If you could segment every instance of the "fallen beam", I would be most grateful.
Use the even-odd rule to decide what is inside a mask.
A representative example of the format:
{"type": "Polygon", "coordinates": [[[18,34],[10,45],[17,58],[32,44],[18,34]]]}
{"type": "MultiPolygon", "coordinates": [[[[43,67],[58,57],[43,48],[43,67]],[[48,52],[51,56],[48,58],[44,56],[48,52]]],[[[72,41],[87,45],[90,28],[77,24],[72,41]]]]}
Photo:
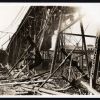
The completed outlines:
{"type": "Polygon", "coordinates": [[[67,86],[69,87],[58,89],[52,89],[55,91],[65,91],[72,87],[73,86],[67,86]]]}
{"type": "Polygon", "coordinates": [[[68,55],[61,63],[55,70],[54,72],[53,70],[53,73],[49,75],[45,82],[40,85],[39,89],[52,77],[56,72],[56,70],[57,72],[59,68],[60,69],[65,63],[68,58],[73,52],[76,48],[76,46],[68,55]]]}
{"type": "Polygon", "coordinates": [[[10,73],[14,70],[17,65],[22,59],[31,48],[31,45],[29,45],[27,49],[21,56],[11,69],[10,69],[8,73],[8,78],[10,75],[10,73]]]}
{"type": "MultiPolygon", "coordinates": [[[[70,95],[70,94],[58,92],[52,90],[48,90],[44,88],[40,88],[39,91],[41,92],[48,93],[52,95],[70,95]]],[[[38,91],[38,87],[35,87],[34,90],[38,91]]]]}
{"type": "MultiPolygon", "coordinates": [[[[0,84],[0,86],[11,85],[15,85],[28,84],[33,84],[45,82],[45,80],[40,80],[38,81],[33,81],[23,82],[19,82],[7,83],[0,84]]],[[[49,79],[48,82],[51,82],[52,80],[53,79],[49,79]]]]}
{"type": "Polygon", "coordinates": [[[47,71],[42,73],[41,73],[37,75],[33,76],[33,79],[35,77],[42,76],[49,73],[51,71],[47,71]]]}
{"type": "Polygon", "coordinates": [[[90,86],[87,82],[81,81],[80,80],[80,84],[82,84],[82,86],[86,88],[89,92],[95,95],[100,95],[100,93],[96,91],[96,90],[91,87],[90,86]]]}
{"type": "Polygon", "coordinates": [[[37,93],[41,95],[45,95],[49,96],[50,94],[42,92],[37,91],[37,93]]]}
{"type": "Polygon", "coordinates": [[[27,66],[25,65],[14,77],[14,79],[18,77],[19,75],[27,66]]]}
{"type": "MultiPolygon", "coordinates": [[[[82,77],[87,80],[90,78],[87,76],[87,74],[86,76],[83,70],[82,69],[81,70],[79,66],[75,65],[73,59],[71,65],[72,67],[76,67],[81,74],[85,75],[85,76],[86,77],[82,77]]],[[[66,57],[68,55],[66,51],[63,49],[62,50],[63,53],[66,57]]],[[[69,59],[70,59],[70,58],[69,57],[69,59]]]]}
{"type": "Polygon", "coordinates": [[[59,92],[58,92],[51,90],[46,89],[44,88],[40,88],[40,90],[38,90],[38,87],[34,87],[34,89],[32,88],[33,89],[30,88],[29,90],[29,88],[25,86],[26,87],[23,86],[22,88],[26,91],[30,91],[34,93],[35,92],[36,92],[42,95],[69,95],[71,94],[67,94],[59,92]]]}
{"type": "Polygon", "coordinates": [[[23,91],[25,92],[16,92],[16,95],[24,95],[28,94],[28,90],[27,92],[23,91]]]}
{"type": "Polygon", "coordinates": [[[40,74],[36,75],[32,78],[33,77],[21,78],[23,79],[20,78],[7,80],[7,79],[6,77],[4,81],[2,78],[1,83],[7,83],[17,81],[18,82],[22,82],[26,81],[35,80],[40,78],[44,76],[45,75],[46,75],[51,71],[47,71],[45,72],[44,72],[40,74]]]}
{"type": "MultiPolygon", "coordinates": [[[[95,89],[93,89],[92,87],[90,87],[90,85],[87,82],[85,82],[83,80],[81,80],[82,78],[80,78],[76,80],[75,80],[73,85],[71,84],[70,85],[74,86],[75,85],[75,86],[77,85],[78,86],[80,84],[82,85],[82,87],[86,88],[91,93],[95,95],[100,95],[100,93],[96,91],[95,89]],[[77,83],[78,83],[78,84],[77,83]],[[76,84],[76,85],[75,84],[76,84]]],[[[68,82],[71,83],[71,82],[68,82]]]]}

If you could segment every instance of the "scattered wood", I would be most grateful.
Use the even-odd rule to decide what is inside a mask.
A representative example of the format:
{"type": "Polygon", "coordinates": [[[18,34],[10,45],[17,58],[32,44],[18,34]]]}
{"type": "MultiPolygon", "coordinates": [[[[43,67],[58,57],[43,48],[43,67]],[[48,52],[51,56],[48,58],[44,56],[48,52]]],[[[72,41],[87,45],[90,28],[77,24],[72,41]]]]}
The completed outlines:
{"type": "Polygon", "coordinates": [[[51,94],[40,92],[41,91],[36,91],[32,88],[30,88],[27,86],[22,86],[23,90],[24,90],[28,93],[29,92],[33,93],[34,95],[38,95],[36,94],[41,95],[49,95],[51,94]]]}
{"type": "Polygon", "coordinates": [[[17,92],[16,95],[27,95],[29,93],[25,91],[23,92],[17,92]]]}
{"type": "Polygon", "coordinates": [[[30,44],[26,50],[18,60],[10,70],[9,69],[8,76],[10,76],[12,71],[14,70],[17,65],[22,59],[31,48],[31,46],[30,44]]]}
{"type": "MultiPolygon", "coordinates": [[[[11,85],[15,85],[28,84],[33,84],[45,82],[45,80],[40,80],[38,81],[34,81],[22,82],[18,82],[8,83],[0,84],[0,86],[11,85]]],[[[51,79],[47,81],[49,82],[53,81],[51,80],[51,79]]]]}
{"type": "Polygon", "coordinates": [[[32,77],[20,78],[14,79],[10,79],[8,80],[6,76],[4,77],[5,76],[1,77],[0,76],[1,82],[1,83],[14,82],[14,81],[18,82],[22,82],[26,81],[35,80],[40,78],[45,75],[46,75],[51,71],[48,71],[44,72],[40,74],[36,75],[32,77]]]}
{"type": "Polygon", "coordinates": [[[52,95],[69,95],[71,94],[60,93],[62,92],[58,92],[51,90],[47,90],[49,89],[35,87],[34,90],[38,91],[51,94],[52,95]],[[39,89],[40,90],[38,90],[38,89],[39,89]]]}
{"type": "Polygon", "coordinates": [[[34,87],[31,86],[31,87],[28,85],[29,86],[25,85],[20,86],[26,91],[30,91],[34,93],[35,92],[37,92],[38,94],[38,92],[43,95],[45,94],[48,95],[68,95],[70,94],[66,94],[52,90],[51,90],[44,88],[40,88],[40,89],[37,87],[36,86],[34,87]]]}
{"type": "Polygon", "coordinates": [[[72,87],[73,86],[67,86],[69,87],[58,89],[52,89],[55,91],[65,91],[72,87]]]}
{"type": "MultiPolygon", "coordinates": [[[[71,86],[75,86],[75,87],[79,85],[79,84],[83,84],[81,85],[86,88],[89,92],[95,95],[100,95],[100,93],[96,91],[96,90],[91,87],[90,86],[86,81],[85,83],[82,79],[81,81],[82,78],[80,78],[74,81],[75,82],[70,82],[63,76],[64,79],[69,82],[71,86]],[[73,83],[74,83],[74,84],[73,85],[73,83]],[[77,83],[78,83],[78,84],[77,85],[77,83]]],[[[84,76],[83,75],[83,77],[84,77],[84,76]]]]}
{"type": "Polygon", "coordinates": [[[51,71],[48,71],[44,72],[40,74],[33,76],[34,77],[42,76],[49,73],[51,71]]]}
{"type": "Polygon", "coordinates": [[[45,76],[49,74],[47,73],[50,71],[43,73],[39,75],[37,75],[32,78],[31,79],[31,80],[35,80],[45,76]]]}
{"type": "Polygon", "coordinates": [[[100,93],[96,91],[96,90],[91,87],[90,86],[88,83],[81,80],[80,82],[86,89],[87,87],[87,90],[91,93],[95,95],[100,95],[100,93]]]}
{"type": "Polygon", "coordinates": [[[56,72],[57,71],[63,66],[68,58],[73,52],[76,48],[76,46],[68,55],[61,63],[52,73],[53,74],[50,74],[46,80],[40,87],[40,88],[53,76],[56,72]]]}
{"type": "Polygon", "coordinates": [[[39,91],[37,91],[38,94],[43,95],[50,96],[50,94],[41,92],[39,91]]]}
{"type": "Polygon", "coordinates": [[[14,77],[14,79],[18,77],[21,72],[26,68],[26,64],[14,77]]]}

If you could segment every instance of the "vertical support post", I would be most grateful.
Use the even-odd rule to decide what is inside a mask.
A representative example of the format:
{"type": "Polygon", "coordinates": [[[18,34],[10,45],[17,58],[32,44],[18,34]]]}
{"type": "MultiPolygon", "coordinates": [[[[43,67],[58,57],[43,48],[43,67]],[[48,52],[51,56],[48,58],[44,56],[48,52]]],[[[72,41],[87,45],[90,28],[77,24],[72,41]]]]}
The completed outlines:
{"type": "Polygon", "coordinates": [[[83,46],[85,51],[86,61],[88,69],[89,76],[90,74],[90,69],[88,65],[89,65],[88,62],[88,56],[86,47],[86,43],[84,34],[84,30],[82,20],[80,20],[80,25],[82,37],[83,46]]]}
{"type": "Polygon", "coordinates": [[[63,47],[63,34],[60,34],[59,39],[59,45],[58,50],[59,48],[59,53],[60,57],[59,55],[59,60],[62,61],[63,57],[62,52],[60,52],[62,47],[63,47]]]}
{"type": "MultiPolygon", "coordinates": [[[[81,65],[81,69],[83,69],[83,55],[82,55],[82,65],[81,65]]],[[[82,42],[82,52],[84,49],[83,49],[83,42],[82,42]]],[[[83,41],[83,40],[82,40],[83,41]]]]}
{"type": "MultiPolygon", "coordinates": [[[[32,39],[31,28],[32,30],[31,22],[30,24],[31,19],[29,19],[29,35],[32,39]]],[[[30,75],[29,64],[28,63],[30,62],[26,61],[26,66],[27,64],[26,70],[27,68],[28,75],[30,75]]],[[[28,51],[27,54],[29,53],[28,51]]]]}
{"type": "Polygon", "coordinates": [[[59,32],[60,32],[62,20],[62,12],[60,15],[58,27],[57,32],[57,36],[55,46],[54,55],[51,65],[50,74],[53,72],[54,66],[56,59],[57,52],[58,42],[60,34],[59,32]]]}
{"type": "MultiPolygon", "coordinates": [[[[66,46],[65,41],[65,34],[63,34],[64,39],[63,43],[64,41],[64,47],[65,49],[65,44],[66,46]]],[[[65,59],[65,55],[63,55],[63,59],[65,59]]]]}
{"type": "Polygon", "coordinates": [[[70,65],[69,68],[68,72],[69,72],[68,79],[70,82],[71,77],[71,73],[72,67],[72,61],[73,55],[71,55],[70,65]]]}
{"type": "Polygon", "coordinates": [[[44,21],[43,27],[43,31],[41,37],[40,36],[41,41],[40,39],[39,51],[41,50],[42,45],[44,38],[45,33],[47,25],[48,17],[50,16],[49,13],[50,13],[49,9],[46,9],[46,17],[44,21]]]}
{"type": "MultiPolygon", "coordinates": [[[[61,36],[60,43],[60,50],[62,46],[63,48],[63,34],[61,34],[60,38],[61,36]]],[[[62,53],[63,52],[59,52],[61,53],[61,57],[60,56],[62,62],[63,57],[62,56],[63,56],[62,53]]]]}

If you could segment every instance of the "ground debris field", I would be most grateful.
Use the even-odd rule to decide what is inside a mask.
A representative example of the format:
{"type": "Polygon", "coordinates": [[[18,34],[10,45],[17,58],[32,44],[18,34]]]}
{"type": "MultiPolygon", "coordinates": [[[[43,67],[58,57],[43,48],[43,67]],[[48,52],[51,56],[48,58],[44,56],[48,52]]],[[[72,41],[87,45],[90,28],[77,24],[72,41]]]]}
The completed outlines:
{"type": "MultiPolygon", "coordinates": [[[[88,95],[88,93],[89,93],[87,88],[81,85],[80,82],[74,80],[71,82],[69,82],[65,76],[64,77],[65,71],[63,75],[61,75],[62,73],[60,72],[61,70],[56,73],[55,74],[55,75],[50,78],[42,87],[40,87],[42,83],[44,83],[46,79],[47,79],[50,74],[50,73],[51,72],[47,71],[40,73],[38,71],[38,74],[32,75],[33,74],[27,75],[27,72],[23,74],[23,72],[19,74],[20,75],[16,78],[15,79],[11,76],[8,77],[7,73],[7,69],[5,68],[0,68],[2,69],[1,73],[0,82],[0,95],[23,95],[21,96],[26,95],[66,95],[64,96],[69,95],[88,95]]],[[[77,72],[75,73],[78,73],[78,71],[76,70],[77,72]]],[[[16,70],[15,71],[16,73],[16,70]]]]}
{"type": "Polygon", "coordinates": [[[46,80],[47,74],[46,77],[34,77],[30,79],[31,78],[25,78],[25,75],[24,78],[20,78],[13,80],[1,80],[0,85],[0,95],[66,95],[64,94],[68,95],[77,94],[83,94],[83,96],[86,92],[86,91],[83,87],[83,89],[81,88],[70,86],[70,84],[61,78],[55,77],[53,79],[53,77],[50,79],[48,81],[43,87],[38,90],[39,87],[42,83],[43,82],[46,80]],[[84,93],[81,93],[82,92],[84,93]]]}

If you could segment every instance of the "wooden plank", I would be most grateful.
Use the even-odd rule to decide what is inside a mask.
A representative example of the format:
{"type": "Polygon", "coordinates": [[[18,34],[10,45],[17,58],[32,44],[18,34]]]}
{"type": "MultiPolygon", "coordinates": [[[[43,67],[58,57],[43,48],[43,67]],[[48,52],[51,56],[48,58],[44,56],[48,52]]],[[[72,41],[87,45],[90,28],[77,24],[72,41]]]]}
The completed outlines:
{"type": "Polygon", "coordinates": [[[8,73],[8,77],[9,77],[11,72],[14,70],[17,65],[26,54],[29,49],[30,51],[31,45],[29,45],[27,49],[21,56],[11,69],[10,69],[8,73]]]}
{"type": "Polygon", "coordinates": [[[96,91],[96,90],[91,87],[90,86],[87,82],[81,81],[79,82],[86,88],[87,88],[88,91],[95,95],[100,95],[100,93],[96,91]]]}
{"type": "Polygon", "coordinates": [[[26,64],[14,77],[15,78],[17,78],[22,71],[26,68],[26,64]]]}
{"type": "Polygon", "coordinates": [[[49,75],[45,82],[42,84],[41,85],[39,88],[40,88],[53,76],[56,72],[57,71],[63,66],[68,58],[73,52],[76,48],[76,46],[68,55],[61,63],[53,72],[53,73],[49,75]]]}
{"type": "Polygon", "coordinates": [[[72,87],[73,86],[67,86],[69,87],[58,89],[54,89],[54,91],[65,91],[72,87]]]}
{"type": "Polygon", "coordinates": [[[40,88],[38,91],[38,87],[34,87],[34,89],[30,89],[32,88],[29,89],[28,87],[25,86],[25,88],[23,85],[23,89],[27,90],[25,91],[29,91],[36,92],[34,91],[38,92],[43,95],[45,94],[48,95],[71,95],[69,94],[64,93],[53,91],[54,90],[49,90],[44,88],[40,88]]]}
{"type": "Polygon", "coordinates": [[[50,73],[51,75],[54,69],[54,66],[56,61],[57,55],[57,50],[59,47],[58,46],[60,34],[61,29],[62,21],[63,14],[61,12],[59,19],[58,28],[56,34],[57,38],[56,36],[55,48],[53,58],[51,65],[50,73]]]}
{"type": "MultiPolygon", "coordinates": [[[[35,91],[35,90],[32,89],[34,88],[28,88],[28,86],[26,87],[27,86],[23,87],[25,86],[22,87],[24,91],[25,90],[28,94],[28,92],[33,92],[34,96],[35,94],[34,95],[35,91]]],[[[37,94],[42,95],[49,95],[51,94],[40,92],[41,91],[36,91],[37,94]]]]}
{"type": "Polygon", "coordinates": [[[16,95],[25,95],[29,93],[26,91],[24,92],[16,92],[15,96],[16,95]]]}
{"type": "MultiPolygon", "coordinates": [[[[0,86],[11,85],[15,85],[28,84],[33,84],[38,83],[45,82],[45,80],[41,80],[37,81],[33,81],[23,82],[19,82],[7,83],[0,84],[0,86]]],[[[48,82],[51,82],[52,80],[53,79],[49,79],[48,82]]]]}
{"type": "Polygon", "coordinates": [[[70,95],[70,94],[58,92],[52,90],[48,90],[44,88],[40,88],[39,91],[37,86],[36,88],[35,86],[34,90],[38,91],[51,94],[52,95],[70,95]]]}

